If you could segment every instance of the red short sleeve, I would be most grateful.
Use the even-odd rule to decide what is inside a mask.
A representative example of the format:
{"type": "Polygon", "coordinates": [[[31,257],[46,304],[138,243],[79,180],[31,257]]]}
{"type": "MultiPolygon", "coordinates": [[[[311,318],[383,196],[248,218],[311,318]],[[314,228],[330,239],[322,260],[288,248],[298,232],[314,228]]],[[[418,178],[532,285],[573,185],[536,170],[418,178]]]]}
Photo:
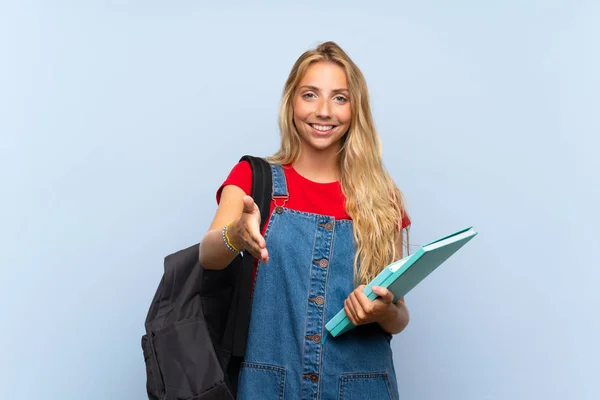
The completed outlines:
{"type": "Polygon", "coordinates": [[[402,219],[402,229],[404,229],[411,225],[411,221],[407,213],[405,212],[402,219]]]}
{"type": "Polygon", "coordinates": [[[226,179],[223,183],[218,189],[216,195],[217,204],[220,202],[221,194],[223,188],[228,185],[234,185],[240,187],[247,195],[251,195],[252,187],[252,170],[250,164],[246,161],[242,161],[235,165],[226,179]]]}

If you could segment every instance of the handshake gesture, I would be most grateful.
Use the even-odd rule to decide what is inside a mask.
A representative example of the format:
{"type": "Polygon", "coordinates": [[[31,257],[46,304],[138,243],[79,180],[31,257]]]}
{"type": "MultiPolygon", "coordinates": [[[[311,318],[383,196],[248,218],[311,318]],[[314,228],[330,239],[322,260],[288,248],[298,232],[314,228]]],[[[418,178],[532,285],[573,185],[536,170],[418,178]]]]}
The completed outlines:
{"type": "Polygon", "coordinates": [[[250,196],[245,195],[243,198],[243,209],[241,217],[230,225],[229,230],[229,237],[233,245],[238,249],[242,249],[248,252],[260,261],[264,263],[268,262],[268,253],[265,240],[260,231],[261,217],[259,207],[250,196]]]}

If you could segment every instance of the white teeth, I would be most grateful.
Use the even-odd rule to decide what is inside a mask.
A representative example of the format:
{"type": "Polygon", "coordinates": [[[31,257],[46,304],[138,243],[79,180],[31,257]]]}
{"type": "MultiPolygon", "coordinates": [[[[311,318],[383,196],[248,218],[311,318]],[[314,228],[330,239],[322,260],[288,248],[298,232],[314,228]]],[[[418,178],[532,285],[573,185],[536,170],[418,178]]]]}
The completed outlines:
{"type": "Polygon", "coordinates": [[[333,126],[329,125],[330,126],[324,126],[313,124],[311,124],[312,127],[320,131],[327,131],[333,129],[333,126]]]}

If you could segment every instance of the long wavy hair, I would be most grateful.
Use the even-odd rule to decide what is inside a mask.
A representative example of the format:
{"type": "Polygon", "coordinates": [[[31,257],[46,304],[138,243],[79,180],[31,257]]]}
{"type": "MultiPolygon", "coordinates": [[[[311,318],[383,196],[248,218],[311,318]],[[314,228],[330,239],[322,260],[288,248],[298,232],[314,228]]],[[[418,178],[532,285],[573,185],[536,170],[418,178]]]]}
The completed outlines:
{"type": "Polygon", "coordinates": [[[356,285],[368,283],[387,265],[399,257],[396,253],[396,243],[400,240],[404,248],[408,249],[408,231],[401,228],[404,210],[404,197],[387,172],[382,161],[382,146],[373,121],[366,81],[361,71],[345,52],[335,43],[330,41],[302,54],[294,65],[285,84],[279,112],[279,125],[281,136],[281,148],[267,160],[282,165],[293,164],[300,155],[300,144],[301,138],[293,119],[293,100],[298,85],[310,65],[316,62],[325,61],[337,64],[345,71],[348,82],[351,108],[351,122],[348,132],[344,136],[338,159],[341,173],[341,187],[346,199],[345,207],[346,211],[353,221],[353,233],[357,248],[354,261],[354,277],[356,285]]]}

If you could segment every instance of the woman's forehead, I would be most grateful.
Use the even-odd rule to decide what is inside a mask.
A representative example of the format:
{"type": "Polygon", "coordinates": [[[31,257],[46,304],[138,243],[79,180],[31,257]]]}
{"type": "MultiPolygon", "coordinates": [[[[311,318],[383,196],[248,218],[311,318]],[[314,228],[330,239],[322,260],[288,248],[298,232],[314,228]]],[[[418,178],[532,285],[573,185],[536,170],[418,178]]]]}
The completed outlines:
{"type": "Polygon", "coordinates": [[[348,87],[346,74],[342,67],[334,63],[323,61],[321,62],[315,62],[308,67],[303,77],[301,78],[298,86],[308,86],[324,90],[347,90],[348,87]]]}

